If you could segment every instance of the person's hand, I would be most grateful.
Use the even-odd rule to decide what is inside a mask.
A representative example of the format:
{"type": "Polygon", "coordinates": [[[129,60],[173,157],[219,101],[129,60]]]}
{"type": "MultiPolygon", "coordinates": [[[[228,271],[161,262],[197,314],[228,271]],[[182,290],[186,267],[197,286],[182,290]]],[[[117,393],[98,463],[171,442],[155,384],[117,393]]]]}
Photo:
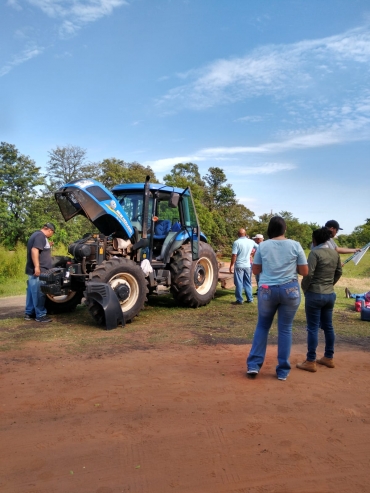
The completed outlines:
{"type": "Polygon", "coordinates": [[[356,248],[355,250],[355,254],[356,253],[361,251],[361,248],[356,248]]]}
{"type": "Polygon", "coordinates": [[[229,269],[230,274],[231,273],[233,273],[233,269],[231,266],[229,269]]]}
{"type": "Polygon", "coordinates": [[[34,275],[37,277],[41,276],[40,275],[40,267],[35,268],[37,267],[35,267],[34,271],[34,275]]]}

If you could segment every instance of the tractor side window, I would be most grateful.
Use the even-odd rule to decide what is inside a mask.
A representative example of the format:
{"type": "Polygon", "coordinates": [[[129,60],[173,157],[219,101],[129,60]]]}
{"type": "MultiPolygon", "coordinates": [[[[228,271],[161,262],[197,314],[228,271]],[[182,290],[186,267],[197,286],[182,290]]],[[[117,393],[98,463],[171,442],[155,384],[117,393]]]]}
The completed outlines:
{"type": "Polygon", "coordinates": [[[185,226],[193,228],[197,227],[197,218],[193,203],[190,196],[188,195],[183,195],[182,203],[185,226]]]}

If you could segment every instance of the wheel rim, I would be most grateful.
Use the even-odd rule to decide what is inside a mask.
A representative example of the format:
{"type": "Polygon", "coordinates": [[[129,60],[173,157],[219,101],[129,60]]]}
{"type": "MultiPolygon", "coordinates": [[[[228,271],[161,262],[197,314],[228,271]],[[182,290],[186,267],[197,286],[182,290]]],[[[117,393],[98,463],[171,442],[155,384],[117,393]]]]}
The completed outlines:
{"type": "Polygon", "coordinates": [[[116,275],[110,279],[109,283],[114,291],[118,290],[122,285],[126,286],[129,290],[129,294],[125,300],[119,300],[121,306],[122,312],[126,312],[132,308],[138,300],[139,294],[139,286],[137,280],[131,274],[127,273],[121,273],[116,275]]]}
{"type": "Polygon", "coordinates": [[[76,292],[74,291],[68,291],[68,293],[64,295],[55,296],[48,294],[45,296],[49,299],[54,303],[62,304],[67,302],[71,300],[76,294],[76,292]]]}
{"type": "Polygon", "coordinates": [[[213,267],[211,262],[208,258],[204,257],[199,259],[195,267],[194,277],[194,281],[197,292],[201,295],[207,294],[211,288],[213,283],[213,267]]]}

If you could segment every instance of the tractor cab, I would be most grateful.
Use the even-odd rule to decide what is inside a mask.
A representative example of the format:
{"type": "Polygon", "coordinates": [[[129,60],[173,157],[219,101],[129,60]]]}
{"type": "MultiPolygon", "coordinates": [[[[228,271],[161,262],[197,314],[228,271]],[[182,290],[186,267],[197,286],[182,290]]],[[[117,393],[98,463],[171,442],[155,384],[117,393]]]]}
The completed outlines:
{"type": "MultiPolygon", "coordinates": [[[[141,183],[116,185],[112,190],[112,192],[123,209],[133,226],[137,231],[140,238],[148,238],[148,246],[142,250],[142,259],[148,258],[152,264],[157,262],[167,264],[173,251],[182,245],[185,241],[190,240],[196,248],[199,235],[205,243],[206,237],[200,231],[190,189],[181,189],[160,184],[150,184],[147,195],[148,199],[146,204],[145,186],[141,183]]],[[[194,248],[194,253],[198,250],[194,248]]]]}

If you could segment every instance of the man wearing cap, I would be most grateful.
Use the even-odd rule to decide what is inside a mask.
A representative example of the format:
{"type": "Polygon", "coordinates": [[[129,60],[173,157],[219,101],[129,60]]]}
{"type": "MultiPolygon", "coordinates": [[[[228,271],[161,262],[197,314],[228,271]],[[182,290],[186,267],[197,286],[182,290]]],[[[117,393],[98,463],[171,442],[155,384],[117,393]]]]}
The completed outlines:
{"type": "Polygon", "coordinates": [[[48,240],[55,232],[55,227],[53,223],[47,222],[41,229],[33,233],[30,237],[27,244],[27,259],[25,272],[28,276],[26,297],[25,320],[29,321],[34,320],[38,322],[46,323],[52,321],[47,315],[45,304],[45,295],[41,292],[39,276],[41,272],[51,269],[52,265],[50,244],[48,240]]]}
{"type": "MultiPolygon", "coordinates": [[[[256,234],[253,238],[252,236],[252,240],[254,240],[257,245],[258,245],[264,241],[264,236],[261,234],[256,234]]],[[[258,287],[260,274],[256,274],[258,275],[255,275],[256,285],[257,283],[257,289],[255,294],[257,295],[258,291],[258,287]]],[[[251,268],[252,266],[253,260],[256,249],[253,249],[251,259],[251,268]]]]}
{"type": "Polygon", "coordinates": [[[339,230],[343,230],[343,228],[340,228],[339,223],[335,220],[330,220],[326,222],[325,227],[329,229],[331,231],[332,237],[331,239],[326,242],[327,247],[333,249],[337,251],[337,253],[342,254],[355,253],[361,250],[362,249],[356,248],[350,248],[338,247],[336,243],[335,243],[333,239],[337,234],[339,230]]]}
{"type": "Polygon", "coordinates": [[[247,299],[247,303],[253,303],[253,298],[251,278],[250,256],[253,249],[259,246],[252,240],[247,237],[245,229],[241,228],[238,232],[238,239],[233,244],[231,261],[229,269],[230,274],[234,272],[234,280],[236,301],[231,304],[238,305],[243,304],[243,298],[242,294],[244,289],[247,299]]]}

